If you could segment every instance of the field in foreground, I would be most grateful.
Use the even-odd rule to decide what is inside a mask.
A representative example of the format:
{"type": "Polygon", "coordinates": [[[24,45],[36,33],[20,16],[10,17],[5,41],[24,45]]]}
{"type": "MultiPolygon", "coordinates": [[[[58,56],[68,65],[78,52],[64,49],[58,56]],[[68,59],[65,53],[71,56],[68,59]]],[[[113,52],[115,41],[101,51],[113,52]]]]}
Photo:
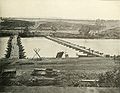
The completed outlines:
{"type": "MultiPolygon", "coordinates": [[[[120,89],[118,88],[105,88],[91,87],[81,87],[83,88],[75,87],[58,87],[48,86],[50,87],[46,86],[42,87],[37,86],[33,87],[29,87],[21,86],[23,87],[17,86],[19,87],[13,86],[9,87],[5,87],[4,90],[5,90],[4,93],[9,93],[7,92],[14,93],[119,93],[120,91],[120,89]]],[[[3,92],[1,91],[0,91],[1,93],[3,92]]]]}
{"type": "Polygon", "coordinates": [[[60,59],[52,58],[43,58],[43,60],[41,61],[37,60],[25,59],[17,61],[17,63],[15,65],[18,70],[20,69],[25,71],[26,70],[31,70],[35,68],[50,68],[57,69],[63,71],[71,71],[86,72],[90,72],[99,73],[109,71],[109,70],[113,70],[114,68],[114,66],[115,68],[117,64],[115,64],[115,62],[112,58],[108,58],[92,57],[84,57],[82,58],[64,58],[60,59]]]}
{"type": "MultiPolygon", "coordinates": [[[[88,90],[92,88],[93,87],[97,87],[100,85],[93,84],[83,83],[83,84],[79,82],[79,80],[84,79],[98,79],[99,72],[100,73],[104,73],[107,71],[111,71],[119,65],[115,64],[115,60],[114,60],[111,58],[90,57],[85,58],[84,57],[82,58],[64,58],[60,59],[52,58],[42,58],[42,62],[38,59],[28,59],[14,60],[10,60],[8,61],[12,63],[5,68],[12,69],[16,69],[17,75],[17,76],[15,79],[15,84],[11,85],[15,87],[8,87],[0,88],[6,91],[7,90],[11,90],[9,89],[11,88],[12,93],[25,93],[30,91],[30,93],[38,92],[40,91],[44,91],[41,93],[56,93],[57,90],[57,93],[119,93],[118,90],[109,88],[110,89],[102,88],[104,89],[98,88],[93,88],[94,89],[89,91],[98,91],[96,92],[88,92],[88,90]],[[47,85],[48,86],[46,87],[40,87],[42,86],[46,86],[46,85],[41,85],[41,83],[31,83],[31,80],[33,80],[37,77],[36,76],[32,76],[31,74],[34,69],[35,68],[50,68],[60,70],[61,74],[56,77],[55,80],[60,81],[56,85],[52,84],[54,87],[49,87],[52,85],[47,85]],[[82,88],[80,87],[85,87],[86,85],[86,88],[82,88]],[[91,87],[91,88],[87,88],[87,87],[91,87]],[[25,86],[27,87],[22,87],[25,86]],[[20,83],[17,83],[18,82],[20,83]],[[30,87],[31,86],[33,87],[30,87]],[[58,86],[60,87],[57,87],[58,86]],[[78,88],[79,87],[81,88],[78,88]],[[25,91],[27,92],[24,92],[25,91]]],[[[38,79],[41,77],[37,76],[38,79]]],[[[10,91],[7,91],[8,92],[10,91]]]]}

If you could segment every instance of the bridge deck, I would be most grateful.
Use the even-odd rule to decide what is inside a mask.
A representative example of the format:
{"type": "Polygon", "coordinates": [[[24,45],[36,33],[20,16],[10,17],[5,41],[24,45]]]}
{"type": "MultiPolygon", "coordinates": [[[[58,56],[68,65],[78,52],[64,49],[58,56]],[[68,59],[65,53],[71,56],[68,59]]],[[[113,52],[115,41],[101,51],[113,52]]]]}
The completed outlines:
{"type": "Polygon", "coordinates": [[[97,51],[93,50],[92,51],[89,47],[88,50],[86,47],[77,45],[78,44],[74,44],[70,42],[62,40],[58,38],[54,37],[46,36],[46,38],[55,42],[57,42],[57,43],[65,46],[76,50],[77,51],[82,52],[86,54],[91,55],[98,57],[102,57],[103,55],[104,54],[97,51]]]}

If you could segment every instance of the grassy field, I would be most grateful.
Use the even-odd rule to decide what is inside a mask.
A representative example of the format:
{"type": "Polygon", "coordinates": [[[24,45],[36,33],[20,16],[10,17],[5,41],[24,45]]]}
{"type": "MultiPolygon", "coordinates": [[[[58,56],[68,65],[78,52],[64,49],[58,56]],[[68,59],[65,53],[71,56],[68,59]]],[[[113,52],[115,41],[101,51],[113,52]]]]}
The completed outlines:
{"type": "Polygon", "coordinates": [[[39,59],[28,59],[14,60],[10,60],[8,61],[12,63],[5,67],[9,69],[12,68],[16,68],[18,78],[15,79],[18,80],[28,81],[28,80],[33,77],[30,75],[34,68],[51,68],[60,70],[62,73],[56,78],[63,83],[60,83],[60,85],[50,86],[27,86],[22,83],[24,85],[22,86],[13,86],[0,88],[1,89],[0,92],[5,91],[3,92],[21,93],[27,93],[25,92],[34,93],[71,93],[119,93],[119,89],[115,88],[101,88],[85,87],[81,87],[81,85],[78,87],[72,87],[81,79],[98,79],[98,75],[99,73],[103,73],[107,71],[110,71],[120,65],[115,64],[114,60],[111,58],[90,57],[85,58],[81,57],[83,58],[64,58],[60,59],[52,58],[43,58],[42,62],[41,60],[40,62],[39,59]],[[60,87],[57,87],[58,86],[60,87]]]}
{"type": "Polygon", "coordinates": [[[20,69],[25,70],[37,68],[52,68],[57,69],[63,71],[65,70],[70,71],[86,72],[93,72],[91,73],[95,72],[94,73],[104,72],[114,69],[114,67],[117,65],[113,62],[115,61],[111,58],[105,58],[89,57],[87,58],[65,58],[67,59],[63,58],[62,59],[48,58],[43,58],[43,60],[42,61],[34,60],[26,59],[28,60],[19,60],[17,64],[16,65],[17,68],[20,69]]]}
{"type": "MultiPolygon", "coordinates": [[[[66,81],[69,78],[73,79],[72,77],[76,76],[77,81],[78,80],[80,76],[81,77],[84,79],[98,79],[98,74],[108,72],[106,71],[111,71],[119,65],[115,64],[114,60],[112,58],[108,58],[92,57],[89,57],[85,58],[64,58],[60,59],[52,58],[44,58],[42,59],[44,60],[40,61],[36,59],[33,60],[29,59],[16,60],[13,64],[9,65],[8,69],[9,68],[16,68],[17,70],[17,74],[19,75],[23,75],[21,74],[26,73],[25,75],[27,76],[28,75],[27,79],[28,78],[30,77],[30,73],[35,69],[33,68],[50,68],[60,70],[60,72],[63,74],[58,78],[67,78],[66,81]]],[[[23,76],[24,78],[24,75],[23,76]]]]}
{"type": "Polygon", "coordinates": [[[33,87],[29,87],[21,86],[23,87],[17,86],[19,87],[13,86],[9,87],[6,87],[4,88],[5,92],[3,93],[9,93],[7,92],[14,93],[119,93],[120,91],[120,89],[116,88],[103,88],[92,87],[90,88],[88,87],[84,88],[86,87],[81,88],[77,87],[58,87],[48,86],[50,87],[45,86],[41,87],[37,86],[33,87]]]}

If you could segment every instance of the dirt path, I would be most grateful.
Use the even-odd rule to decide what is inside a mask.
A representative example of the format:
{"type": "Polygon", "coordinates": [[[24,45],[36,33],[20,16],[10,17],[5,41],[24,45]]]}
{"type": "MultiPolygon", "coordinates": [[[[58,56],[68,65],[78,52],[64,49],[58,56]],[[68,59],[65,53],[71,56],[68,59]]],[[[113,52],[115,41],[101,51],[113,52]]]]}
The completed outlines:
{"type": "Polygon", "coordinates": [[[19,48],[17,44],[17,39],[18,35],[14,35],[14,36],[11,43],[12,45],[11,53],[10,58],[12,59],[13,58],[17,58],[18,60],[19,56],[19,48]]]}

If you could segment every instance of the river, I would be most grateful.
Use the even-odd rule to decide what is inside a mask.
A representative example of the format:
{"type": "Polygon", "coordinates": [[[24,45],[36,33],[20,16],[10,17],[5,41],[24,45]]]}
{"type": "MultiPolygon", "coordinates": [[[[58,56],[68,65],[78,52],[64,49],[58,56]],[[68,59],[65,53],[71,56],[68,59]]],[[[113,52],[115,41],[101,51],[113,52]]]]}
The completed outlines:
{"type": "MultiPolygon", "coordinates": [[[[72,49],[61,45],[60,45],[55,42],[54,42],[43,37],[36,37],[32,38],[22,38],[21,40],[25,50],[26,54],[26,55],[28,58],[32,58],[35,54],[34,50],[32,49],[37,49],[39,48],[40,50],[39,55],[40,53],[41,57],[55,57],[58,51],[63,51],[68,53],[70,57],[76,57],[76,53],[77,53],[79,52],[72,49]]],[[[63,39],[63,40],[71,42],[79,45],[84,46],[88,48],[90,48],[97,51],[103,52],[105,54],[116,55],[120,54],[120,39],[63,39]]],[[[4,57],[5,51],[7,47],[7,42],[9,38],[7,37],[1,37],[0,40],[0,58],[4,57]]],[[[37,57],[36,55],[35,57],[37,57]]]]}

